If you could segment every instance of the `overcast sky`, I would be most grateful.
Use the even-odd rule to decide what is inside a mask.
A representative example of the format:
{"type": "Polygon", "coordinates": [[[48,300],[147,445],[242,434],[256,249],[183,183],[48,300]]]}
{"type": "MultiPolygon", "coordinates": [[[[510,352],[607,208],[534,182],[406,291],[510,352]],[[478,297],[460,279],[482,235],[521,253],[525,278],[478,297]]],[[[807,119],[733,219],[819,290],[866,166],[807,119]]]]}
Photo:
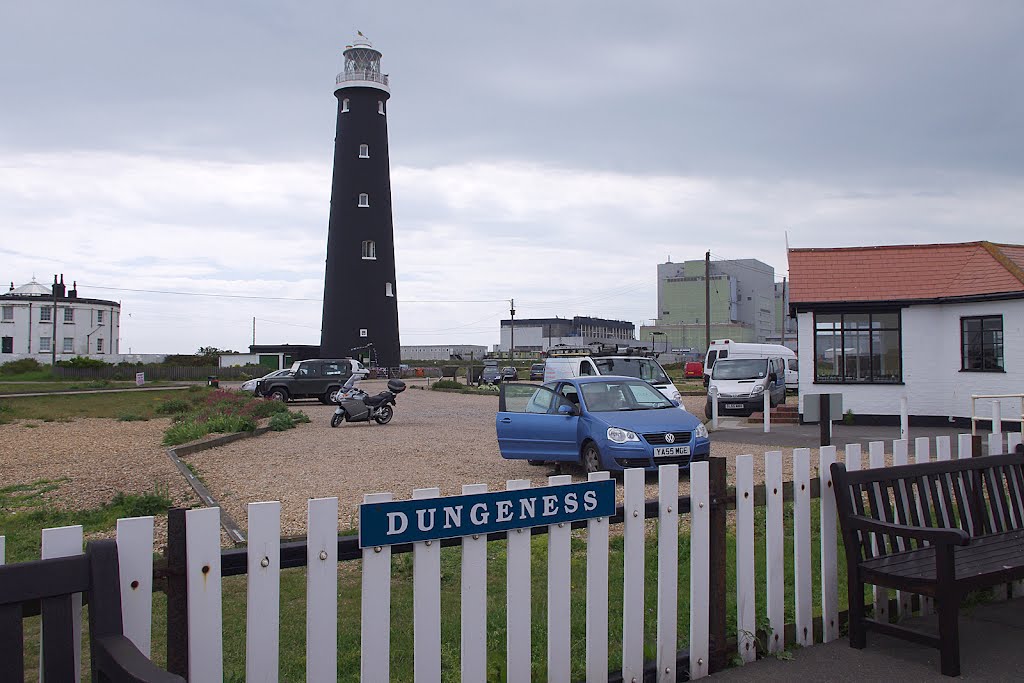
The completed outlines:
{"type": "Polygon", "coordinates": [[[793,247],[963,241],[1024,242],[1024,2],[1003,2],[478,2],[63,2],[4,2],[0,20],[0,279],[20,285],[34,276],[47,285],[56,272],[78,282],[80,295],[122,301],[121,351],[188,354],[203,345],[246,350],[255,316],[257,343],[319,343],[336,106],[333,89],[344,46],[361,29],[381,52],[392,90],[388,113],[402,344],[493,343],[513,297],[517,318],[589,315],[646,323],[656,315],[656,263],[704,258],[759,258],[786,275],[785,234],[793,247]]]}

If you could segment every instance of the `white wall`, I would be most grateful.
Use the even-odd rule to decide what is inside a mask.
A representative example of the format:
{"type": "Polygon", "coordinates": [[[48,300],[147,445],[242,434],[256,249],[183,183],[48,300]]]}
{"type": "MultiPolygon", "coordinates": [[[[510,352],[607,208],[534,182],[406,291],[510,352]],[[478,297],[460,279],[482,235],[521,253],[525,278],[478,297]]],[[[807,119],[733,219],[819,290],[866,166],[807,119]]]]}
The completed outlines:
{"type": "Polygon", "coordinates": [[[111,362],[117,362],[116,356],[120,353],[119,336],[120,309],[116,303],[95,303],[72,299],[60,299],[57,308],[57,334],[53,335],[53,323],[40,321],[40,310],[44,308],[52,312],[52,303],[41,297],[37,300],[13,299],[7,300],[0,296],[0,305],[12,308],[13,320],[0,320],[0,336],[13,338],[13,354],[0,354],[0,363],[25,358],[34,358],[43,364],[51,361],[51,351],[40,351],[40,337],[54,337],[57,360],[68,359],[75,356],[88,356],[111,362]],[[64,308],[73,308],[73,322],[64,322],[64,308]],[[63,343],[64,338],[72,339],[72,350],[65,353],[63,343]],[[103,339],[103,353],[97,352],[97,339],[103,339]],[[103,322],[97,321],[101,311],[103,322]]]}
{"type": "MultiPolygon", "coordinates": [[[[1024,300],[959,304],[911,306],[902,310],[902,341],[903,385],[867,384],[814,384],[814,342],[813,313],[805,312],[799,314],[800,403],[802,412],[803,395],[810,393],[843,393],[843,406],[858,415],[899,415],[899,399],[907,394],[909,414],[914,415],[948,417],[971,417],[971,394],[999,394],[1024,393],[1024,300]],[[961,372],[960,339],[960,317],[965,316],[1003,314],[1004,372],[961,372]]],[[[1018,399],[1001,399],[1002,418],[1020,416],[1021,404],[1018,399]]],[[[977,415],[991,415],[991,401],[978,401],[977,415]]]]}

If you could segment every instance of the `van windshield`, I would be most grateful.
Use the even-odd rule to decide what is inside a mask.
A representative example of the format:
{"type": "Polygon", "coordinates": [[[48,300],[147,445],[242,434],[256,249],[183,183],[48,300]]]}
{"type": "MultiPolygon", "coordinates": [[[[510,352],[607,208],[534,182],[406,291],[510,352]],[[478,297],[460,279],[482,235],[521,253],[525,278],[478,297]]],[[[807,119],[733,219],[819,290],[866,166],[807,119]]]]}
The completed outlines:
{"type": "Polygon", "coordinates": [[[761,379],[766,377],[768,363],[767,359],[731,359],[729,360],[721,360],[715,364],[711,375],[712,379],[740,380],[749,379],[761,379]]]}
{"type": "Polygon", "coordinates": [[[668,384],[670,381],[660,364],[650,358],[596,358],[595,362],[601,375],[617,375],[633,377],[644,380],[652,384],[668,384]]]}

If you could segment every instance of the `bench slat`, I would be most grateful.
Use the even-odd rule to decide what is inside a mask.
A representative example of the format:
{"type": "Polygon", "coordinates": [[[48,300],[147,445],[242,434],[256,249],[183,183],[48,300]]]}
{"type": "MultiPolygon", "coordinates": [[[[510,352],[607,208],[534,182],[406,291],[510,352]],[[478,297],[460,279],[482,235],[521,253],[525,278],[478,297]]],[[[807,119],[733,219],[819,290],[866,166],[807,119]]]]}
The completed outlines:
{"type": "Polygon", "coordinates": [[[9,605],[0,605],[0,681],[11,681],[22,680],[23,676],[24,663],[23,659],[24,643],[22,621],[22,609],[20,604],[13,604],[9,605]]]}
{"type": "Polygon", "coordinates": [[[72,594],[46,598],[41,601],[42,629],[42,668],[45,681],[77,681],[75,659],[72,594]]]}

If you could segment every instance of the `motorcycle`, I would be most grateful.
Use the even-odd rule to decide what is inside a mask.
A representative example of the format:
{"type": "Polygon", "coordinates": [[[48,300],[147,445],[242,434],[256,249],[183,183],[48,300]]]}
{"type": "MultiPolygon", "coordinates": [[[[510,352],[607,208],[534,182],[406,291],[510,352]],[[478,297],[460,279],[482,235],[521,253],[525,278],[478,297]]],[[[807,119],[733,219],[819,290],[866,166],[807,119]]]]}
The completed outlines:
{"type": "Polygon", "coordinates": [[[341,390],[336,393],[333,397],[338,404],[330,423],[332,428],[338,427],[343,421],[350,422],[369,422],[371,419],[382,425],[389,423],[394,416],[395,397],[406,389],[406,384],[400,380],[394,379],[389,380],[385,391],[373,396],[355,386],[356,382],[362,378],[353,375],[341,390]]]}

